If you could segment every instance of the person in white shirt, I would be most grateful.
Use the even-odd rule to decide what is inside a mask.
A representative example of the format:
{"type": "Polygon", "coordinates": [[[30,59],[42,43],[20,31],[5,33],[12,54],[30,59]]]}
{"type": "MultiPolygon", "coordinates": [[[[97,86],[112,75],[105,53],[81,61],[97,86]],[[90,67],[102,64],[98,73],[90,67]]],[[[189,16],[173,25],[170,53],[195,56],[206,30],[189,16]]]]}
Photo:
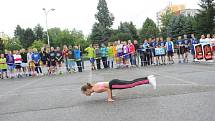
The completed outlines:
{"type": "Polygon", "coordinates": [[[19,51],[14,51],[14,56],[13,54],[15,62],[15,66],[17,74],[18,79],[19,78],[23,76],[22,75],[21,72],[22,74],[21,67],[22,59],[20,54],[19,51]]]}
{"type": "Polygon", "coordinates": [[[32,49],[29,49],[27,55],[28,68],[28,72],[29,76],[30,76],[34,75],[35,67],[35,66],[32,60],[32,56],[33,52],[32,54],[32,49]],[[33,72],[33,73],[32,74],[32,72],[33,72]]]}
{"type": "Polygon", "coordinates": [[[205,39],[205,35],[201,35],[200,43],[206,43],[205,39]]]}

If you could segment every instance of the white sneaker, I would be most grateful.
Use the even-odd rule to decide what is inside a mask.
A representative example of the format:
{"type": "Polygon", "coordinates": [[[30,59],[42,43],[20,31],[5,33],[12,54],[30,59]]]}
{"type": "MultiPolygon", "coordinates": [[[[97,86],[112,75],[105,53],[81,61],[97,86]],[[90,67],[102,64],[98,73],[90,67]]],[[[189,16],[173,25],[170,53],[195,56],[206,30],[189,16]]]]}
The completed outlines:
{"type": "Polygon", "coordinates": [[[156,79],[154,75],[151,75],[147,77],[149,81],[149,83],[154,87],[152,88],[156,89],[156,79]]]}

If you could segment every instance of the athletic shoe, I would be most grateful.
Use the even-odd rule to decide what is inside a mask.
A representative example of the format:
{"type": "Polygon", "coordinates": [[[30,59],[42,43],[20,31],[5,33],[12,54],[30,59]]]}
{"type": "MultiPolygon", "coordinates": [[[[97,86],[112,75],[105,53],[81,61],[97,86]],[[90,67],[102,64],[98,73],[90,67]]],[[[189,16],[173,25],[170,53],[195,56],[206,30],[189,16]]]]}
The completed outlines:
{"type": "Polygon", "coordinates": [[[155,79],[154,75],[151,75],[147,77],[149,81],[149,84],[151,84],[155,90],[156,88],[156,77],[155,79]]]}

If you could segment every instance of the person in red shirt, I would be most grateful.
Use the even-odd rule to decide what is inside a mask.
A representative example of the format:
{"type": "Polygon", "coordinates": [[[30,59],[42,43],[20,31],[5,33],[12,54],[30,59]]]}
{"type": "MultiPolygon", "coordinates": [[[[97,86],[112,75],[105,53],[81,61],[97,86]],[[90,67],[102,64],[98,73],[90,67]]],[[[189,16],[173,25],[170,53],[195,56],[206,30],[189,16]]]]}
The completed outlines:
{"type": "Polygon", "coordinates": [[[67,71],[69,72],[70,70],[68,66],[68,60],[69,50],[66,44],[65,46],[64,44],[63,49],[63,53],[62,51],[63,55],[64,63],[65,63],[67,71]]]}
{"type": "Polygon", "coordinates": [[[135,52],[135,48],[131,41],[132,40],[128,40],[128,44],[129,50],[130,60],[131,66],[135,66],[136,65],[135,52]]]}

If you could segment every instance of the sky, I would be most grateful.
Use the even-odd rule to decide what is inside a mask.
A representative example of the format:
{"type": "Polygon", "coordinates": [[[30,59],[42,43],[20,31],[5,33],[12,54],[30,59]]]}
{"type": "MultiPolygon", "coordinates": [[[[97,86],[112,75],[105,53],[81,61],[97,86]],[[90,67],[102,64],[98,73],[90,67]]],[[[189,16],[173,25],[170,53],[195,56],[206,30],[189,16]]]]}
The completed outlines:
{"type": "MultiPolygon", "coordinates": [[[[60,27],[62,29],[67,29],[71,30],[74,28],[83,31],[84,35],[89,35],[92,29],[92,25],[96,22],[95,17],[95,13],[97,12],[97,8],[98,0],[1,0],[0,5],[1,3],[0,12],[0,32],[3,32],[11,37],[13,36],[15,28],[18,24],[23,28],[28,28],[26,27],[34,28],[38,23],[46,30],[45,21],[45,16],[44,12],[41,8],[45,8],[48,10],[54,7],[55,11],[51,11],[48,15],[48,28],[56,27],[60,27]]],[[[133,21],[137,28],[141,28],[143,23],[147,17],[152,18],[156,23],[156,13],[161,10],[165,8],[170,2],[173,4],[185,4],[186,8],[194,9],[199,8],[198,4],[199,0],[106,0],[110,12],[114,15],[115,19],[114,24],[112,28],[117,28],[121,22],[129,21],[133,21]]]]}

